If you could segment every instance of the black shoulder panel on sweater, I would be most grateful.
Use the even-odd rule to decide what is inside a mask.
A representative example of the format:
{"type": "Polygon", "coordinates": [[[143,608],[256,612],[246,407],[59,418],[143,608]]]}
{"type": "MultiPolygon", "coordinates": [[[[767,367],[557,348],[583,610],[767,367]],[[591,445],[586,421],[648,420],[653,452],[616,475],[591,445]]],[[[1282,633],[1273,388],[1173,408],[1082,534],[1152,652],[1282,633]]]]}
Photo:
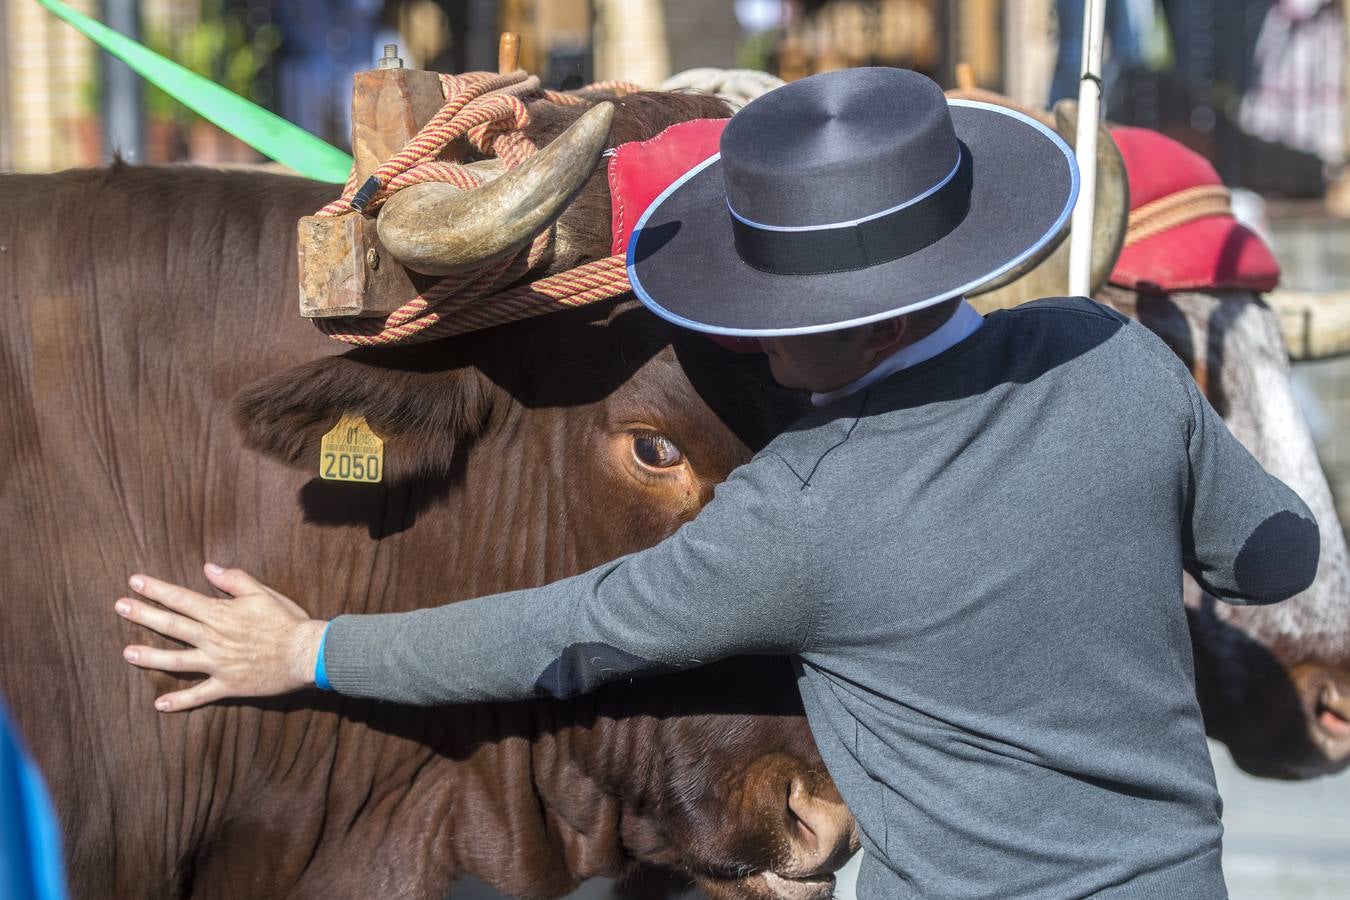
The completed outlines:
{"type": "Polygon", "coordinates": [[[1240,595],[1252,603],[1274,602],[1285,599],[1309,587],[1315,578],[1320,554],[1320,533],[1316,522],[1302,517],[1291,511],[1280,511],[1266,518],[1245,541],[1234,562],[1234,582],[1240,595]]]}
{"type": "Polygon", "coordinates": [[[569,645],[536,679],[534,687],[537,695],[561,699],[591,692],[605,683],[623,678],[676,671],[672,667],[645,659],[602,642],[588,642],[569,645]]]}

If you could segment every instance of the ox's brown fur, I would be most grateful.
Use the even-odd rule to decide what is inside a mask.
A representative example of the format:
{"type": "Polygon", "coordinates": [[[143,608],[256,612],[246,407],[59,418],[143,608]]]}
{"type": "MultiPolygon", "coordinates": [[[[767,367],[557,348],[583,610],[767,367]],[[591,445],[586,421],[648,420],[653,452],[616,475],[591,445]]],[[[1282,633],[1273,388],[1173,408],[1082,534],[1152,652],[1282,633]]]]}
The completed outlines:
{"type": "Polygon", "coordinates": [[[315,615],[387,611],[545,582],[655,542],[693,514],[715,484],[794,413],[798,399],[769,388],[763,363],[674,332],[631,304],[579,310],[424,347],[334,354],[336,348],[295,315],[294,220],[330,198],[325,186],[269,175],[123,167],[53,176],[0,176],[8,211],[0,230],[0,358],[6,426],[0,430],[0,513],[8,539],[0,550],[8,597],[0,607],[0,685],[52,786],[65,834],[75,896],[444,896],[455,873],[474,872],[511,894],[552,897],[592,874],[619,874],[639,861],[684,870],[716,896],[758,896],[765,889],[754,873],[782,864],[801,830],[786,799],[795,783],[819,803],[840,805],[803,723],[786,662],[735,660],[698,673],[613,686],[583,700],[411,710],[314,693],[269,702],[232,704],[167,718],[150,705],[171,679],[128,669],[115,651],[133,635],[108,609],[129,571],[146,570],[199,587],[201,559],[232,560],[306,603],[315,615]],[[381,487],[338,485],[315,479],[315,439],[347,409],[363,411],[387,440],[388,479],[381,487]],[[631,434],[647,428],[670,436],[690,461],[678,476],[643,471],[632,461],[631,434]]]}

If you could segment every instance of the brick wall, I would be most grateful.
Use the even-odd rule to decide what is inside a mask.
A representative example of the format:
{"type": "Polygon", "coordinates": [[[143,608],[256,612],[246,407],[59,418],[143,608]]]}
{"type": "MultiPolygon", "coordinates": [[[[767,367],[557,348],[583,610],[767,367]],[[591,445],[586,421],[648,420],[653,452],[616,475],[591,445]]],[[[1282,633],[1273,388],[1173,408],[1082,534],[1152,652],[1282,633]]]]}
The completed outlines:
{"type": "Polygon", "coordinates": [[[734,65],[736,45],[739,38],[739,24],[734,14],[733,5],[725,0],[665,0],[662,4],[669,55],[670,74],[691,68],[707,66],[730,67],[734,65]]]}
{"type": "Polygon", "coordinates": [[[1057,54],[1057,31],[1054,21],[1052,0],[1007,0],[1004,11],[1004,67],[1003,76],[1004,92],[1014,100],[1034,108],[1043,108],[1049,95],[1050,85],[1057,54]]]}
{"type": "Polygon", "coordinates": [[[700,66],[732,67],[740,29],[731,4],[726,0],[595,0],[595,67],[598,80],[623,79],[654,85],[677,71],[700,66]]]}
{"type": "MultiPolygon", "coordinates": [[[[0,57],[7,71],[4,102],[0,109],[5,137],[6,165],[18,171],[48,171],[97,162],[101,151],[96,105],[97,55],[92,43],[30,0],[8,0],[0,6],[4,19],[0,57]]],[[[72,0],[71,6],[85,13],[95,13],[96,0],[72,0]]]]}
{"type": "Polygon", "coordinates": [[[666,38],[664,14],[660,0],[595,0],[595,73],[598,80],[629,80],[644,84],[657,84],[670,74],[669,51],[666,38]]]}

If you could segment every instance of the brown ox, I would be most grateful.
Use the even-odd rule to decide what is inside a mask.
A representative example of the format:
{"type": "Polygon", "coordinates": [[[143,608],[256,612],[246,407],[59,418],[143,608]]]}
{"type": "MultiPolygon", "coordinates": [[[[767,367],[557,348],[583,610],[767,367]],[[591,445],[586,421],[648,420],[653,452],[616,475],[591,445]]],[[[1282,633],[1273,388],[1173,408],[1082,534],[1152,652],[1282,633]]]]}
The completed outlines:
{"type": "MultiPolygon", "coordinates": [[[[763,363],[669,328],[631,303],[582,309],[423,347],[332,354],[334,346],[295,315],[295,220],[331,198],[332,188],[276,175],[120,167],[50,176],[0,176],[8,207],[0,232],[0,289],[6,324],[0,339],[0,519],[3,523],[0,686],[53,787],[75,896],[444,897],[457,873],[474,873],[514,896],[558,896],[584,878],[648,864],[680,870],[716,897],[820,897],[830,889],[824,874],[855,846],[851,822],[811,743],[785,660],[737,660],[682,676],[615,685],[576,702],[542,701],[417,711],[312,693],[275,702],[224,705],[175,718],[156,715],[150,701],[170,680],[127,669],[114,650],[133,636],[108,610],[129,571],[146,569],[194,584],[202,558],[234,560],[310,604],[315,615],[396,610],[546,582],[656,542],[691,517],[724,477],[796,412],[800,399],[771,387],[763,363]],[[346,410],[363,412],[386,441],[386,481],[377,487],[317,480],[317,439],[346,410]]],[[[649,136],[671,121],[722,110],[700,99],[627,99],[616,118],[613,141],[649,136]]]]}

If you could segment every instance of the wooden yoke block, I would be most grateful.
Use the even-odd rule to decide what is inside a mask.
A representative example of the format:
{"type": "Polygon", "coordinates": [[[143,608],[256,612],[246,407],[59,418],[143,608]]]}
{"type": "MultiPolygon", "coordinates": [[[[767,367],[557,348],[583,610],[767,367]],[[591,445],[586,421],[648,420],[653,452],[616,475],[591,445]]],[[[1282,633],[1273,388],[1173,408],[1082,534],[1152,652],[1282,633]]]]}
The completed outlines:
{"type": "Polygon", "coordinates": [[[307,216],[299,220],[299,278],[301,315],[306,318],[372,316],[387,315],[439,281],[438,277],[412,272],[393,259],[379,242],[375,220],[355,212],[333,217],[307,216]]]}
{"type": "MultiPolygon", "coordinates": [[[[439,77],[435,72],[391,67],[357,72],[354,77],[352,104],[352,145],[358,185],[364,182],[378,167],[403,148],[446,102],[439,77]]],[[[465,158],[468,148],[466,143],[454,154],[457,159],[465,158]]]]}
{"type": "MultiPolygon", "coordinates": [[[[298,255],[301,316],[308,317],[352,317],[388,315],[440,280],[436,277],[411,272],[394,259],[379,242],[375,220],[354,212],[334,217],[307,216],[298,224],[298,255]]],[[[386,45],[378,68],[359,72],[354,77],[352,108],[352,142],[356,185],[362,185],[378,167],[401,150],[445,104],[440,77],[432,72],[403,68],[396,45],[386,45]]],[[[504,73],[516,70],[520,39],[509,33],[502,36],[499,51],[499,66],[504,73]]],[[[470,146],[462,138],[451,144],[444,156],[461,161],[469,158],[470,146]]]]}
{"type": "MultiPolygon", "coordinates": [[[[355,212],[333,217],[308,216],[299,221],[298,248],[301,315],[308,318],[388,315],[439,279],[407,271],[379,243],[375,220],[355,212]]],[[[403,68],[395,46],[387,45],[379,68],[355,74],[352,105],[352,143],[357,185],[363,184],[378,167],[401,150],[445,103],[440,80],[436,73],[403,68]]],[[[467,154],[467,143],[459,153],[467,154]]]]}

